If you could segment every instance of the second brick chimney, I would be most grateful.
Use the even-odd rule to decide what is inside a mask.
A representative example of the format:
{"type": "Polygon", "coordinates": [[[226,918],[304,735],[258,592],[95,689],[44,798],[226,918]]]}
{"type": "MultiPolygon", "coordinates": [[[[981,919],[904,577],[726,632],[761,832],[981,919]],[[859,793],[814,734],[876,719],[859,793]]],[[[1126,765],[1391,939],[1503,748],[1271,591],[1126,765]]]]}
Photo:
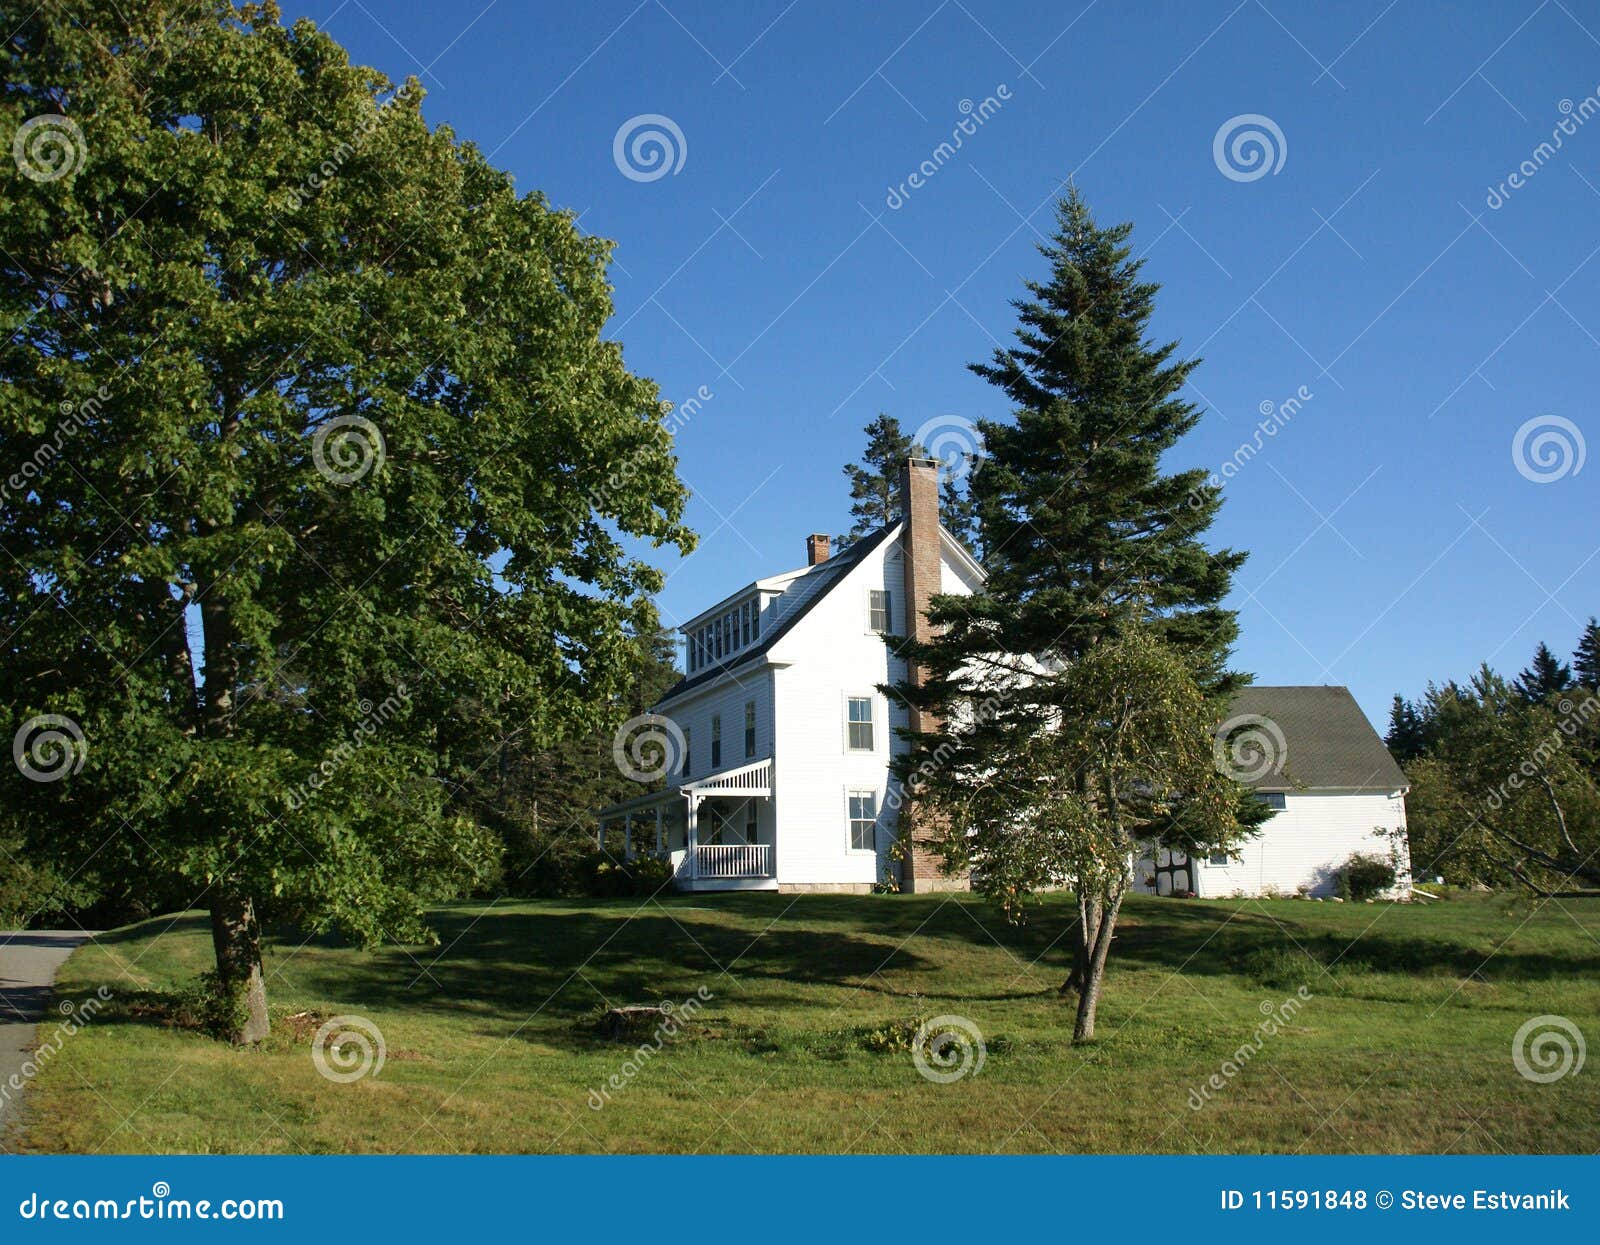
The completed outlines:
{"type": "Polygon", "coordinates": [[[828,560],[831,552],[831,540],[828,534],[812,534],[807,537],[807,566],[816,566],[828,560]]]}

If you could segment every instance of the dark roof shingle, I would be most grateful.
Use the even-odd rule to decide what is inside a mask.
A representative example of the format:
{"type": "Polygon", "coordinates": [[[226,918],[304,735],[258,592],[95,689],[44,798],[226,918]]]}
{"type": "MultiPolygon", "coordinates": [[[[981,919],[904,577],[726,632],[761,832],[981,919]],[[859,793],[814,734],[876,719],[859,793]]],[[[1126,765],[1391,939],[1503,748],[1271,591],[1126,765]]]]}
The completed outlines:
{"type": "Polygon", "coordinates": [[[1265,718],[1275,725],[1284,742],[1283,763],[1261,779],[1247,783],[1258,790],[1291,792],[1298,789],[1330,789],[1395,792],[1406,787],[1406,778],[1346,686],[1251,686],[1242,689],[1230,704],[1230,720],[1246,714],[1265,718]]]}

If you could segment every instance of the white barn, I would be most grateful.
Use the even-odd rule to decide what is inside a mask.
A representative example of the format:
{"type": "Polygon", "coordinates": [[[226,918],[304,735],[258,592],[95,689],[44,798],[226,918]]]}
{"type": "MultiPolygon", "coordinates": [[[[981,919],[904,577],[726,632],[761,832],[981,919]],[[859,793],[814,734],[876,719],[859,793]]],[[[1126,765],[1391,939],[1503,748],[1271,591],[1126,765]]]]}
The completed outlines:
{"type": "Polygon", "coordinates": [[[1333,896],[1337,887],[1337,870],[1355,853],[1398,856],[1396,893],[1410,893],[1409,859],[1406,847],[1405,776],[1347,688],[1339,686],[1251,686],[1242,690],[1230,705],[1230,723],[1241,723],[1263,742],[1261,773],[1240,776],[1277,812],[1263,824],[1260,834],[1235,851],[1192,860],[1182,854],[1163,851],[1140,862],[1135,871],[1135,887],[1154,894],[1193,894],[1203,897],[1282,895],[1333,896]]]}
{"type": "MultiPolygon", "coordinates": [[[[828,536],[807,537],[807,565],[745,585],[683,623],[686,674],[653,708],[649,728],[666,737],[672,765],[660,788],[599,812],[600,843],[613,851],[669,854],[677,887],[692,890],[865,891],[892,881],[911,891],[966,888],[966,880],[944,876],[920,848],[902,863],[889,857],[898,827],[890,759],[905,748],[895,729],[909,725],[909,709],[878,690],[907,678],[906,661],[893,650],[895,636],[927,636],[926,604],[933,594],[971,594],[984,580],[980,564],[939,524],[937,461],[911,460],[903,473],[904,516],[831,557],[828,536]]],[[[1195,862],[1163,852],[1135,868],[1135,886],[1160,894],[1332,893],[1333,872],[1352,852],[1385,850],[1373,831],[1404,829],[1403,776],[1345,688],[1251,687],[1233,704],[1234,714],[1268,718],[1287,738],[1281,764],[1254,785],[1259,794],[1282,809],[1236,856],[1195,862]]]]}

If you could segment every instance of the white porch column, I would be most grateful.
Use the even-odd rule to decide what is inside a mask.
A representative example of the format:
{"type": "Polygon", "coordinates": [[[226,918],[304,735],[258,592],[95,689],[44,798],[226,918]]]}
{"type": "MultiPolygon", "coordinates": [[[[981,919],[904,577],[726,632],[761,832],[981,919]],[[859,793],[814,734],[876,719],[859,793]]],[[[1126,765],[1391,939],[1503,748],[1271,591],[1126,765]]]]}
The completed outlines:
{"type": "Polygon", "coordinates": [[[686,818],[686,850],[688,855],[689,875],[691,879],[698,878],[697,837],[699,796],[692,793],[687,795],[686,818]]]}

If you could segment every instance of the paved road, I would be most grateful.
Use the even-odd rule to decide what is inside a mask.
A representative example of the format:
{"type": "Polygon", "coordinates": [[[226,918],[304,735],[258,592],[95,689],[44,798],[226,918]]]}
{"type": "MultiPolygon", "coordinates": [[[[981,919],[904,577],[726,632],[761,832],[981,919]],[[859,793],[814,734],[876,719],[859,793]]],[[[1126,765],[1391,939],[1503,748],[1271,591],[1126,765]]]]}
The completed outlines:
{"type": "Polygon", "coordinates": [[[24,932],[0,932],[0,1092],[0,1122],[1,1126],[15,1110],[14,1094],[9,1093],[9,1078],[21,1069],[35,1040],[37,1023],[46,1015],[56,973],[72,951],[90,937],[82,931],[28,931],[24,932]]]}

